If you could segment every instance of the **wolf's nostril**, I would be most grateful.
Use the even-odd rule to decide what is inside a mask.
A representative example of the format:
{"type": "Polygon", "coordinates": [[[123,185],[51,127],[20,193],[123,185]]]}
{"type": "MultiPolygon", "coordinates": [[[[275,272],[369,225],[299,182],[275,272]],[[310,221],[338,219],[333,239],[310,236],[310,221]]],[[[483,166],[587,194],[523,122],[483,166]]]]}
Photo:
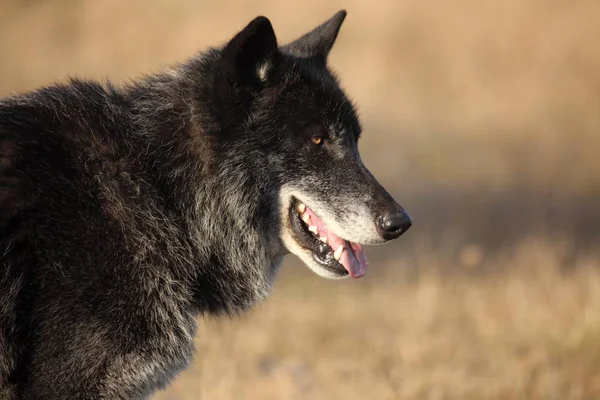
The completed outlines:
{"type": "Polygon", "coordinates": [[[412,221],[409,215],[402,210],[384,214],[378,218],[377,228],[382,238],[389,240],[397,238],[412,226],[412,221]]]}

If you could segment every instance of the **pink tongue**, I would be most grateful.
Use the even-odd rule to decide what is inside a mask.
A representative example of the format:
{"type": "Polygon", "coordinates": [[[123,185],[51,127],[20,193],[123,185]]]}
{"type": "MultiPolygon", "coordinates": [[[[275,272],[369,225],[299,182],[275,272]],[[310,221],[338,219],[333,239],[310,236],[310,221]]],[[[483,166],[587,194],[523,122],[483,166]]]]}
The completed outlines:
{"type": "Polygon", "coordinates": [[[346,241],[327,229],[322,220],[317,217],[308,207],[305,212],[310,216],[310,220],[309,224],[317,226],[318,232],[318,236],[327,238],[327,242],[334,251],[337,250],[340,245],[344,245],[344,250],[340,259],[339,262],[348,272],[352,278],[361,278],[366,272],[368,262],[362,245],[346,241]]]}

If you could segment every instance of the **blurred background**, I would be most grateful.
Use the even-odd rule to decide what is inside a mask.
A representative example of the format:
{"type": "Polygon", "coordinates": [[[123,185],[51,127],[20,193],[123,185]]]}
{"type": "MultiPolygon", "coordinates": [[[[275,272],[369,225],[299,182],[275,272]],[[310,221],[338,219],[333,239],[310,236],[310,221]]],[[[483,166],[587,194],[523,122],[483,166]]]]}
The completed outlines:
{"type": "Polygon", "coordinates": [[[454,0],[306,1],[98,0],[0,0],[0,96],[23,91],[72,76],[125,81],[185,59],[197,51],[224,42],[260,13],[270,17],[281,44],[290,41],[345,7],[349,13],[329,61],[361,113],[364,133],[359,146],[366,164],[413,217],[414,227],[396,243],[368,250],[371,270],[360,281],[325,281],[288,256],[271,298],[246,315],[229,319],[199,320],[196,363],[154,399],[557,399],[600,399],[600,206],[600,45],[600,2],[593,0],[454,0]]]}

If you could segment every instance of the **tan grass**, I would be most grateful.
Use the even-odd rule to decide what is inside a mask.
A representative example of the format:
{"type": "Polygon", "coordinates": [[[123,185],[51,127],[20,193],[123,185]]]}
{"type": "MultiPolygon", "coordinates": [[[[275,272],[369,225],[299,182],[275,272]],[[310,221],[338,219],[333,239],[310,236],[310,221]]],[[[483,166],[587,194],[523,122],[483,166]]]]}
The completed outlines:
{"type": "Polygon", "coordinates": [[[419,278],[408,278],[405,271],[415,267],[402,262],[372,266],[370,277],[361,282],[325,282],[291,264],[277,283],[274,296],[249,315],[239,318],[201,321],[197,341],[198,353],[194,365],[177,379],[171,388],[156,399],[409,399],[591,399],[600,396],[600,277],[597,259],[582,260],[572,271],[561,271],[555,247],[532,239],[525,242],[506,260],[488,261],[502,263],[497,274],[482,276],[468,272],[438,273],[440,265],[422,265],[419,278]]]}

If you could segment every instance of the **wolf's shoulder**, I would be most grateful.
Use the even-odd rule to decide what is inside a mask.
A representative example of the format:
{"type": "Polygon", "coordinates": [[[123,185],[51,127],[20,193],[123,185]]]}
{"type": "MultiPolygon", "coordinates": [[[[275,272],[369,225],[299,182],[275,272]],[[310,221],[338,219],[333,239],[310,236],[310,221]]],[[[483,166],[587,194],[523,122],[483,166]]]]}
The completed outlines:
{"type": "Polygon", "coordinates": [[[135,125],[131,106],[126,94],[111,84],[85,80],[73,79],[65,83],[51,85],[31,92],[0,99],[0,209],[4,211],[22,209],[29,198],[45,198],[50,199],[54,196],[61,199],[78,198],[89,191],[95,179],[123,166],[128,144],[127,139],[135,125]]]}

